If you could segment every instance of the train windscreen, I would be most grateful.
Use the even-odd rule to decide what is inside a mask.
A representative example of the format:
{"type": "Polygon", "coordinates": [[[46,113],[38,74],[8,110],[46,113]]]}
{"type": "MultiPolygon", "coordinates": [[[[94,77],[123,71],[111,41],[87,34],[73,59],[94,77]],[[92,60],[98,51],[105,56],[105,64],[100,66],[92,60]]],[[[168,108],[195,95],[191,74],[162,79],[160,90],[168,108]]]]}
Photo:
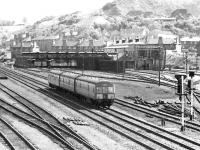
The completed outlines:
{"type": "Polygon", "coordinates": [[[114,93],[114,87],[97,87],[97,93],[114,93]]]}

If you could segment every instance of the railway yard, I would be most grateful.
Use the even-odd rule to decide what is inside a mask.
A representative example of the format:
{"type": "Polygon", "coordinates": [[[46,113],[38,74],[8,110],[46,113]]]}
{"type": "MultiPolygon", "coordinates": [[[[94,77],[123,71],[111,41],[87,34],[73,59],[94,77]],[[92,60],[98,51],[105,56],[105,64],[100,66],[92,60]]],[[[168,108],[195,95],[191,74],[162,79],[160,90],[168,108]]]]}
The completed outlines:
{"type": "MultiPolygon", "coordinates": [[[[189,115],[190,113],[190,98],[188,94],[185,112],[185,126],[186,128],[184,132],[180,132],[181,123],[180,119],[181,113],[181,104],[177,95],[175,94],[176,90],[176,80],[172,72],[162,72],[161,77],[161,86],[158,86],[158,74],[140,71],[127,70],[125,74],[104,73],[95,71],[87,71],[68,69],[58,69],[64,71],[87,76],[91,78],[94,77],[112,82],[115,86],[115,96],[114,103],[108,108],[97,108],[91,104],[80,102],[78,97],[66,91],[49,87],[48,82],[48,75],[51,69],[33,68],[27,69],[11,68],[1,65],[0,72],[2,78],[0,81],[0,149],[10,149],[14,150],[29,149],[53,150],[66,149],[85,149],[120,150],[125,149],[129,150],[154,149],[174,149],[178,150],[187,149],[192,149],[196,150],[200,149],[200,95],[196,89],[194,96],[195,115],[193,121],[190,121],[189,115]],[[4,75],[8,79],[3,79],[4,75]]],[[[198,88],[198,75],[195,79],[195,83],[198,88]]]]}

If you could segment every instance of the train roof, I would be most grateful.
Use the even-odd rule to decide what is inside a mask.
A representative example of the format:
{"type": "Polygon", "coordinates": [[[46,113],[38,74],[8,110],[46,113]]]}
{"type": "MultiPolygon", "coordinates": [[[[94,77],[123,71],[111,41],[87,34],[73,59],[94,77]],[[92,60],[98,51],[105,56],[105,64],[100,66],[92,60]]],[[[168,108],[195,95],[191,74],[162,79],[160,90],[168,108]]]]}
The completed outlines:
{"type": "Polygon", "coordinates": [[[60,74],[64,71],[58,70],[50,70],[50,73],[59,74],[60,74]]]}
{"type": "Polygon", "coordinates": [[[63,70],[62,76],[66,76],[74,79],[78,77],[79,75],[79,74],[71,72],[64,72],[63,70]]]}
{"type": "Polygon", "coordinates": [[[62,76],[66,76],[71,78],[75,78],[73,79],[77,78],[79,80],[90,82],[95,83],[99,83],[100,81],[100,79],[98,78],[87,76],[80,74],[69,72],[64,72],[63,71],[62,76]]]}
{"type": "Polygon", "coordinates": [[[102,85],[111,86],[114,84],[110,82],[105,80],[100,79],[96,77],[87,76],[75,73],[62,71],[60,70],[51,70],[50,73],[59,74],[57,75],[62,74],[62,76],[64,76],[75,79],[76,78],[79,80],[84,81],[95,84],[101,85],[104,86],[102,85]]]}
{"type": "Polygon", "coordinates": [[[77,78],[82,81],[87,81],[87,82],[96,84],[98,86],[113,86],[113,83],[110,82],[105,80],[100,79],[96,77],[85,76],[81,76],[77,78]]]}

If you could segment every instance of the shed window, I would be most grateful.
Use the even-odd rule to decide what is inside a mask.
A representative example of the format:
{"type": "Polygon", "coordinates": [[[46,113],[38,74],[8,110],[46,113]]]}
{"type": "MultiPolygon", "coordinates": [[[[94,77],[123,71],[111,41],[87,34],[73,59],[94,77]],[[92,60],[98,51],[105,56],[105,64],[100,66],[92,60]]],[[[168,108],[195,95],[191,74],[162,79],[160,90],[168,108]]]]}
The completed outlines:
{"type": "Polygon", "coordinates": [[[129,39],[128,42],[131,43],[134,41],[131,39],[129,39]]]}

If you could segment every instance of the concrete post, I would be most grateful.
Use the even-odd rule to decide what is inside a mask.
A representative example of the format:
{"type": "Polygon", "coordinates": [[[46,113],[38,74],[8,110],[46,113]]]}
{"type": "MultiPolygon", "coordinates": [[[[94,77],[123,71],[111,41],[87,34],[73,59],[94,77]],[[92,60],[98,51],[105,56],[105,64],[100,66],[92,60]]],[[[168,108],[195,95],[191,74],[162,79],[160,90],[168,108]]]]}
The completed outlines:
{"type": "Polygon", "coordinates": [[[181,125],[182,123],[181,127],[181,131],[185,131],[185,126],[184,122],[185,124],[184,111],[184,104],[185,106],[184,99],[184,89],[183,84],[184,78],[185,77],[181,76],[181,88],[182,88],[181,92],[181,96],[182,108],[182,116],[181,125]]]}
{"type": "Polygon", "coordinates": [[[193,120],[194,116],[194,112],[193,107],[194,103],[193,105],[194,101],[193,94],[193,81],[191,77],[191,96],[190,94],[191,98],[191,113],[190,120],[193,120]]]}

